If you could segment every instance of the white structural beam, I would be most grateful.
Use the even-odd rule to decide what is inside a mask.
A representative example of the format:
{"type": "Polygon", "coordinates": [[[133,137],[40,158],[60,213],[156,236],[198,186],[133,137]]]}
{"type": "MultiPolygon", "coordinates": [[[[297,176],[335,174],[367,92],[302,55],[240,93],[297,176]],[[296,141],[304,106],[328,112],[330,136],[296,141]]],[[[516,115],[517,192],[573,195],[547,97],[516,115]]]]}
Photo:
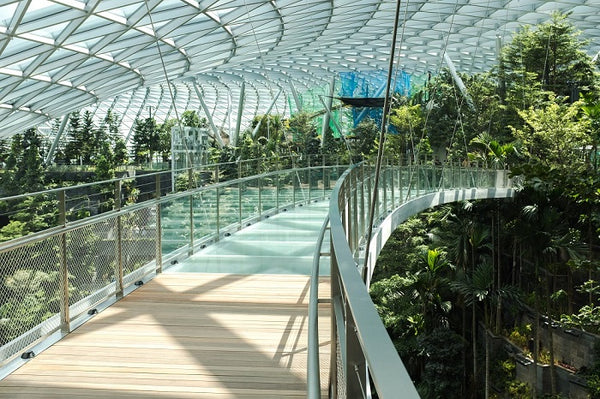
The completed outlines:
{"type": "Polygon", "coordinates": [[[65,129],[67,123],[69,119],[69,114],[68,114],[63,117],[63,118],[60,125],[50,149],[49,149],[45,162],[46,166],[50,164],[54,157],[55,152],[62,135],[65,129]]]}
{"type": "MultiPolygon", "coordinates": [[[[273,99],[267,110],[264,115],[269,115],[278,98],[281,93],[283,89],[281,87],[278,92],[273,99]]],[[[258,122],[252,133],[252,137],[256,137],[255,136],[259,129],[262,121],[262,117],[258,122]]]]}
{"type": "Polygon", "coordinates": [[[209,126],[214,136],[217,143],[218,143],[219,147],[223,147],[224,144],[220,134],[214,123],[212,116],[204,100],[203,96],[200,91],[196,82],[193,82],[193,86],[205,114],[209,123],[209,126]]]}
{"type": "Polygon", "coordinates": [[[302,112],[302,104],[300,100],[300,98],[294,85],[292,81],[289,82],[290,87],[294,100],[297,110],[297,112],[302,112]]]}
{"type": "Polygon", "coordinates": [[[454,65],[447,52],[444,52],[444,59],[448,67],[453,78],[461,93],[465,99],[468,105],[472,109],[474,109],[473,101],[467,91],[466,87],[464,83],[458,74],[454,65]]]}
{"type": "Polygon", "coordinates": [[[242,81],[239,97],[238,108],[238,112],[237,116],[235,132],[232,141],[232,146],[236,146],[238,142],[240,133],[243,114],[245,101],[245,85],[246,85],[245,81],[242,81]]]}
{"type": "MultiPolygon", "coordinates": [[[[332,111],[332,104],[330,104],[328,105],[320,96],[319,99],[322,104],[326,110],[326,112],[330,114],[332,111]]],[[[338,122],[334,119],[330,119],[330,120],[338,130],[342,136],[343,138],[342,129],[338,122]]]]}
{"type": "Polygon", "coordinates": [[[335,81],[336,79],[334,74],[330,83],[330,87],[329,94],[325,107],[325,112],[323,120],[322,128],[321,141],[321,146],[324,147],[326,140],[326,135],[328,134],[328,130],[331,117],[331,109],[333,105],[333,97],[335,90],[335,81]]]}

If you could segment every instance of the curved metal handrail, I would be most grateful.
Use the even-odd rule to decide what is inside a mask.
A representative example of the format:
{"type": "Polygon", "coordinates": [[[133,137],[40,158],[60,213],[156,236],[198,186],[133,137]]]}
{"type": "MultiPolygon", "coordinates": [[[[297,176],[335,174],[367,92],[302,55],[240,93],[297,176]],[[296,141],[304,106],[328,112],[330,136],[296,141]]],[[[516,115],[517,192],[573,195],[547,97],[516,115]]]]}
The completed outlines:
{"type": "MultiPolygon", "coordinates": [[[[365,397],[368,383],[366,373],[369,373],[380,398],[397,398],[401,388],[402,398],[419,398],[417,391],[384,326],[364,284],[348,242],[344,226],[340,201],[342,191],[347,189],[348,176],[360,166],[355,164],[340,177],[332,193],[329,213],[332,248],[332,283],[332,290],[336,289],[339,282],[341,291],[337,295],[343,295],[346,306],[346,322],[347,346],[351,340],[359,344],[359,348],[350,348],[346,354],[347,363],[353,363],[355,370],[345,370],[349,373],[354,372],[357,376],[354,384],[348,383],[348,397],[357,397],[358,392],[365,397]]],[[[332,347],[336,336],[332,332],[332,347]]],[[[332,301],[336,294],[332,292],[332,301]]],[[[343,351],[347,348],[339,348],[343,351]]]]}
{"type": "Polygon", "coordinates": [[[371,397],[370,387],[375,387],[379,398],[420,398],[418,393],[381,320],[365,284],[368,279],[378,253],[390,234],[404,216],[415,214],[429,206],[464,199],[500,198],[513,195],[511,189],[496,189],[510,185],[506,171],[492,170],[449,165],[438,166],[431,164],[386,166],[381,173],[384,177],[378,189],[380,194],[374,209],[377,231],[370,243],[365,242],[365,209],[370,207],[373,172],[366,164],[357,164],[348,169],[336,183],[330,201],[329,218],[331,241],[331,271],[332,333],[331,390],[332,398],[346,398],[371,397]],[[358,264],[367,251],[371,254],[369,265],[358,264]]]}
{"type": "Polygon", "coordinates": [[[309,302],[308,324],[307,369],[307,397],[310,399],[321,399],[321,393],[320,370],[319,349],[318,320],[318,313],[319,295],[318,291],[319,283],[319,275],[321,252],[324,236],[329,224],[329,216],[326,216],[319,233],[313,259],[313,263],[311,272],[309,302]]]}

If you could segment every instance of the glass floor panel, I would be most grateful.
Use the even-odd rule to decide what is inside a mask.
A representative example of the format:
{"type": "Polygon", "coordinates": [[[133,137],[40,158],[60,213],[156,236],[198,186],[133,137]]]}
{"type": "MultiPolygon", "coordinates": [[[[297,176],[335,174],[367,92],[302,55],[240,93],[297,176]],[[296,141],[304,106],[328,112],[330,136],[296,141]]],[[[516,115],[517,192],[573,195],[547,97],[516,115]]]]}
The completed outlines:
{"type": "MultiPolygon", "coordinates": [[[[327,214],[329,205],[329,201],[322,201],[315,203],[293,208],[245,228],[201,250],[197,251],[194,255],[167,269],[164,273],[181,272],[235,273],[240,274],[293,274],[310,275],[318,234],[324,220],[327,214]]],[[[321,264],[321,275],[329,275],[329,258],[323,257],[321,264]]],[[[329,248],[327,235],[322,248],[329,248]]]]}

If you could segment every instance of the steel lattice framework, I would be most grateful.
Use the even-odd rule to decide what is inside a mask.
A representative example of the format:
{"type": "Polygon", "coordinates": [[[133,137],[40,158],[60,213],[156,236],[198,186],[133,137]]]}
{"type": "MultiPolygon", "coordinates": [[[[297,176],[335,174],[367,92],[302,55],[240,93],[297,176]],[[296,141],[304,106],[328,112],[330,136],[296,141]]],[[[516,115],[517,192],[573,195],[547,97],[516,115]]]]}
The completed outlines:
{"type": "MultiPolygon", "coordinates": [[[[244,128],[254,115],[264,113],[273,105],[273,112],[288,114],[297,104],[288,100],[304,90],[329,84],[338,72],[387,70],[395,4],[393,0],[93,0],[0,0],[0,136],[8,136],[85,107],[102,116],[110,107],[122,117],[121,133],[127,136],[136,117],[146,117],[149,106],[158,121],[172,118],[187,109],[210,113],[216,128],[233,129],[240,109],[243,113],[241,120],[244,128]]],[[[600,0],[406,0],[402,2],[401,47],[397,67],[413,76],[434,73],[442,66],[445,51],[458,70],[471,73],[488,70],[497,60],[498,36],[507,39],[520,25],[546,22],[553,11],[570,12],[569,20],[590,40],[589,53],[594,56],[600,49],[600,0]]]]}

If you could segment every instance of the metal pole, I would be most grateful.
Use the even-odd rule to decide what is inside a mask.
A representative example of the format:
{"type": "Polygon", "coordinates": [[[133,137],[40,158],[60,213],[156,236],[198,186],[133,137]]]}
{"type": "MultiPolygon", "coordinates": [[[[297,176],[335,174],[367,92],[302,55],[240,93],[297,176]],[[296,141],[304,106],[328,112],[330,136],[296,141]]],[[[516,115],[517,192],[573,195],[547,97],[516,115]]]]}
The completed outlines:
{"type": "Polygon", "coordinates": [[[199,90],[196,82],[194,79],[193,86],[194,88],[203,110],[206,116],[209,123],[209,126],[219,147],[223,147],[224,144],[221,137],[219,132],[215,125],[210,112],[204,100],[204,99],[199,90]]]}
{"type": "MultiPolygon", "coordinates": [[[[162,234],[161,211],[161,204],[157,202],[156,209],[156,260],[155,264],[156,268],[156,274],[162,273],[162,234]]],[[[156,189],[155,194],[156,199],[159,199],[161,195],[161,191],[160,174],[157,174],[155,179],[157,180],[155,185],[156,189]]]]}
{"type": "MultiPolygon", "coordinates": [[[[67,255],[67,244],[66,233],[60,233],[60,280],[59,284],[60,304],[60,324],[61,332],[66,334],[70,332],[69,298],[67,255]]],[[[62,227],[66,227],[66,194],[64,189],[58,192],[59,208],[59,222],[62,227]]]]}
{"type": "MultiPolygon", "coordinates": [[[[116,294],[117,298],[121,298],[123,295],[124,286],[123,285],[123,274],[124,276],[123,267],[123,229],[122,216],[118,214],[116,222],[116,262],[115,266],[116,284],[116,294]]],[[[115,209],[119,212],[121,209],[121,193],[122,189],[121,184],[121,180],[115,181],[115,209]]]]}
{"type": "Polygon", "coordinates": [[[67,123],[69,119],[70,114],[66,114],[63,118],[60,125],[52,145],[48,152],[45,162],[46,165],[50,165],[59,142],[65,129],[67,123]]]}
{"type": "Polygon", "coordinates": [[[237,145],[241,128],[241,124],[244,106],[245,100],[245,81],[243,81],[241,87],[240,92],[240,96],[238,106],[238,112],[236,124],[236,128],[234,136],[232,145],[237,145]]]}
{"type": "Polygon", "coordinates": [[[194,199],[193,194],[189,194],[189,208],[190,230],[190,236],[188,254],[189,256],[193,255],[194,251],[194,199]]]}
{"type": "Polygon", "coordinates": [[[397,0],[392,38],[392,42],[390,52],[389,64],[387,80],[382,119],[376,167],[374,188],[373,191],[373,199],[371,203],[368,231],[364,263],[364,268],[366,268],[368,264],[368,260],[369,248],[372,235],[375,207],[377,200],[377,195],[379,179],[379,174],[381,169],[387,124],[387,116],[390,105],[390,100],[391,82],[393,71],[394,60],[397,36],[398,25],[401,1],[397,0]]]}
{"type": "MultiPolygon", "coordinates": [[[[271,111],[277,100],[283,89],[281,87],[278,92],[273,99],[270,105],[264,115],[268,115],[271,111]]],[[[252,137],[254,138],[261,124],[263,118],[261,118],[258,122],[256,126],[252,132],[252,137]]]]}

